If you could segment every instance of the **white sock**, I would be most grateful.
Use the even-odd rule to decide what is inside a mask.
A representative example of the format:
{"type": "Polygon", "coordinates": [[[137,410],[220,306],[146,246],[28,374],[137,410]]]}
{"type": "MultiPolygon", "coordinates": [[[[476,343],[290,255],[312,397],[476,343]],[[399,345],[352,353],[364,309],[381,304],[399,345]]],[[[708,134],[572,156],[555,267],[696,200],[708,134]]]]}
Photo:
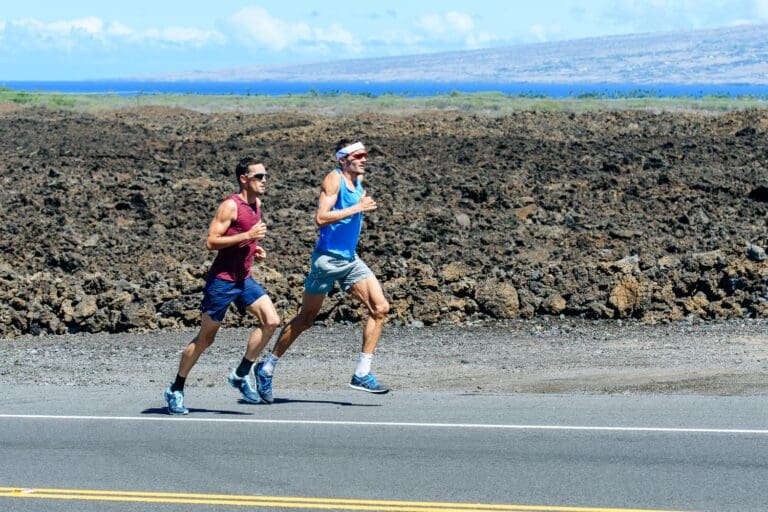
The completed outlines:
{"type": "Polygon", "coordinates": [[[264,362],[261,368],[266,375],[272,376],[276,365],[280,358],[270,353],[266,360],[264,362]]]}
{"type": "Polygon", "coordinates": [[[360,353],[360,354],[355,374],[358,377],[364,377],[370,373],[371,363],[373,354],[360,353]]]}

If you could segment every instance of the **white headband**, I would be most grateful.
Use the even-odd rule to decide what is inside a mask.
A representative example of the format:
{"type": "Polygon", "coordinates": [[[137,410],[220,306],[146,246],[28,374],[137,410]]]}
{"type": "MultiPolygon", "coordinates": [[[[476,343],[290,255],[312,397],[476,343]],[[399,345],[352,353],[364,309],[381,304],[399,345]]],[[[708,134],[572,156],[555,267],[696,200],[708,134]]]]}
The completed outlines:
{"type": "Polygon", "coordinates": [[[360,142],[356,142],[343,148],[336,152],[336,158],[339,159],[343,158],[356,151],[363,150],[365,149],[364,145],[360,142]]]}

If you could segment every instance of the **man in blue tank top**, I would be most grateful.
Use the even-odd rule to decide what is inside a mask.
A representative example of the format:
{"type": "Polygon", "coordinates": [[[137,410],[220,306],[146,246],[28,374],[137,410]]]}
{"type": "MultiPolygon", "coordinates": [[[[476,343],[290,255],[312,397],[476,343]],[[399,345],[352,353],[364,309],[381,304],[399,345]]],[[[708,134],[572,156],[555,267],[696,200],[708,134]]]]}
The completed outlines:
{"type": "Polygon", "coordinates": [[[272,403],[272,376],[277,362],[301,333],[311,327],[320,310],[325,298],[337,281],[341,288],[359,299],[368,308],[369,316],[364,326],[362,348],[357,365],[349,386],[355,389],[380,394],[388,392],[390,388],[378,382],[371,372],[371,362],[385,319],[390,307],[379,282],[367,265],[355,254],[362,223],[363,213],[375,210],[378,204],[367,194],[362,185],[367,155],[364,145],[356,140],[344,139],[337,144],[335,155],[340,167],[327,174],[323,181],[315,219],[320,232],[311,260],[311,269],[305,280],[303,300],[299,314],[284,327],[271,354],[254,368],[258,391],[263,401],[272,403]]]}

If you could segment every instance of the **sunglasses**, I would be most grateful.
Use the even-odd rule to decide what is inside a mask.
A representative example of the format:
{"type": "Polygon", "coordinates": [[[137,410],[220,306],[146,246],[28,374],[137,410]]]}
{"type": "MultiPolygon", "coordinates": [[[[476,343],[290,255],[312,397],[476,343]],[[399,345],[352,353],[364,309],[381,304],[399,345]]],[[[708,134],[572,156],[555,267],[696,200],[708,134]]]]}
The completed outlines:
{"type": "Polygon", "coordinates": [[[267,173],[257,173],[255,174],[246,174],[245,176],[250,179],[254,179],[259,181],[267,179],[268,175],[267,173]]]}
{"type": "Polygon", "coordinates": [[[367,153],[363,152],[364,153],[360,153],[352,154],[348,155],[347,158],[358,159],[366,158],[368,155],[367,153]]]}

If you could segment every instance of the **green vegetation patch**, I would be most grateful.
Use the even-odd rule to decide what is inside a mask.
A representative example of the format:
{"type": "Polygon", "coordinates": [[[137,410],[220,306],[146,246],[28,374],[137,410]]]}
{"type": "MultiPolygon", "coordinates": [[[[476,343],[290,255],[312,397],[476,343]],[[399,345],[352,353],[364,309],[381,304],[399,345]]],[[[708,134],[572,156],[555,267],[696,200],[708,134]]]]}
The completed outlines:
{"type": "Polygon", "coordinates": [[[574,112],[608,110],[641,110],[678,111],[683,110],[721,112],[768,107],[768,97],[707,95],[700,98],[657,96],[654,91],[639,90],[621,94],[586,93],[564,98],[554,98],[530,94],[505,94],[498,92],[463,93],[458,91],[432,96],[410,96],[392,93],[377,95],[370,93],[349,94],[338,91],[320,92],[313,90],[306,94],[289,94],[278,96],[259,95],[146,94],[123,96],[112,94],[71,94],[18,91],[0,87],[0,102],[60,109],[71,109],[85,111],[103,111],[119,109],[136,109],[149,106],[188,109],[203,112],[232,112],[255,113],[282,111],[295,111],[328,115],[344,115],[368,112],[407,114],[419,111],[461,111],[498,116],[521,111],[563,111],[574,112]]]}

